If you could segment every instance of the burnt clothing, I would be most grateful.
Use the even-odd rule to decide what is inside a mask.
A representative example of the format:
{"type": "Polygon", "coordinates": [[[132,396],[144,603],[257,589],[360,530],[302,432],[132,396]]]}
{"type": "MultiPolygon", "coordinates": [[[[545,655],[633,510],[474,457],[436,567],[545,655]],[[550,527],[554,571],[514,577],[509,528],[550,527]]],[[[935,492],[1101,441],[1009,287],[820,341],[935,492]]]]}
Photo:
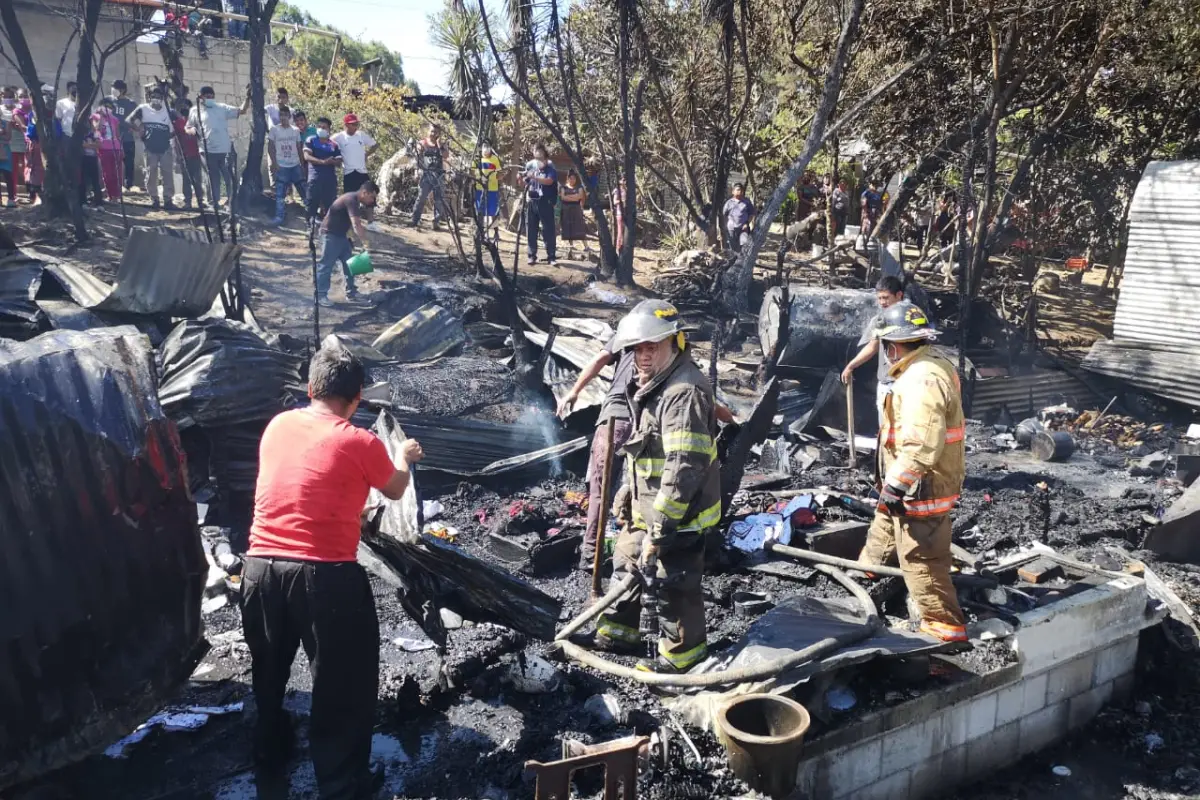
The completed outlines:
{"type": "Polygon", "coordinates": [[[244,564],[241,604],[244,635],[252,657],[252,681],[258,714],[255,732],[255,753],[262,767],[278,768],[286,757],[291,725],[282,706],[296,650],[302,644],[309,660],[312,682],[309,742],[319,796],[322,800],[366,800],[371,797],[370,752],[378,687],[379,629],[373,595],[364,570],[355,562],[309,562],[248,556],[244,564]]]}
{"type": "Polygon", "coordinates": [[[635,432],[623,450],[628,457],[628,471],[633,498],[633,527],[648,531],[657,545],[684,533],[694,535],[717,525],[721,518],[720,479],[716,448],[717,425],[713,391],[708,381],[686,352],[680,352],[668,367],[643,387],[631,383],[629,401],[635,423],[635,432]]]}
{"type": "Polygon", "coordinates": [[[868,538],[859,560],[868,564],[889,565],[898,558],[906,586],[921,615],[921,630],[943,640],[966,640],[964,619],[951,578],[952,555],[950,550],[952,527],[949,515],[926,518],[896,517],[878,510],[868,532],[868,538]]]}
{"type": "Polygon", "coordinates": [[[589,501],[584,539],[581,548],[581,562],[591,563],[598,542],[603,533],[598,530],[600,509],[606,505],[611,504],[616,491],[621,482],[621,465],[619,451],[629,439],[632,431],[632,425],[627,417],[614,418],[613,437],[614,458],[611,467],[608,495],[604,497],[602,491],[603,469],[606,452],[606,425],[602,424],[597,427],[592,440],[587,477],[589,488],[589,501]]]}
{"type": "MultiPolygon", "coordinates": [[[[659,627],[658,654],[678,670],[687,670],[707,657],[706,630],[702,584],[705,544],[703,535],[679,538],[660,548],[657,567],[657,602],[659,627]]],[[[641,582],[636,582],[600,618],[596,633],[599,638],[625,645],[638,645],[641,640],[639,626],[644,590],[641,582]]],[[[636,568],[648,532],[641,530],[625,530],[618,536],[614,550],[614,578],[636,568]]]]}

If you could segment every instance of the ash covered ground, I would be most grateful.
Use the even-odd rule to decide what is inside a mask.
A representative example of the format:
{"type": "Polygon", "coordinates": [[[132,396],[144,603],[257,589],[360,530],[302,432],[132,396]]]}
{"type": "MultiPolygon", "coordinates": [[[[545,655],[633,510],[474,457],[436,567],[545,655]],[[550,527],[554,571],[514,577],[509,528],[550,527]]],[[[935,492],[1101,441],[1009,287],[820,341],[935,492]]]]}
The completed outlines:
{"type": "MultiPolygon", "coordinates": [[[[433,650],[407,652],[395,639],[424,640],[421,630],[402,610],[391,589],[373,577],[381,630],[381,683],[374,756],[385,770],[380,796],[404,798],[526,798],[534,792],[525,761],[560,759],[564,738],[592,744],[632,733],[651,735],[670,719],[657,697],[639,684],[614,680],[562,662],[557,689],[541,695],[517,691],[506,678],[512,659],[545,655],[545,646],[493,625],[469,623],[452,631],[445,669],[456,684],[447,690],[434,680],[438,659],[433,650]],[[583,710],[589,699],[601,694],[615,695],[622,710],[618,720],[600,719],[583,710]]],[[[1143,558],[1190,604],[1200,602],[1200,568],[1156,562],[1139,548],[1153,516],[1180,492],[1169,478],[1133,477],[1100,463],[1085,447],[1067,464],[1039,464],[1024,451],[1000,451],[987,445],[986,431],[972,429],[969,478],[955,522],[956,541],[980,556],[998,556],[1037,541],[1108,569],[1121,569],[1130,558],[1143,558]]],[[[1200,794],[1200,727],[1193,722],[1200,694],[1200,667],[1195,656],[1178,652],[1156,629],[1145,636],[1139,685],[1130,706],[1107,708],[1095,722],[1071,740],[955,796],[983,798],[1174,798],[1200,794]],[[1060,778],[1050,770],[1057,764],[1072,768],[1071,778],[1060,778]]],[[[17,796],[145,799],[207,797],[234,800],[256,797],[249,757],[253,703],[249,685],[250,657],[241,636],[238,611],[233,604],[205,616],[211,651],[177,700],[178,704],[221,705],[244,700],[245,711],[211,719],[198,732],[155,732],[118,759],[96,755],[47,779],[17,796]]],[[[567,531],[582,526],[583,514],[576,501],[584,483],[568,474],[523,489],[463,484],[424,489],[424,497],[444,505],[442,521],[458,530],[457,544],[476,555],[501,563],[487,546],[488,533],[515,502],[524,502],[567,531]]],[[[732,592],[749,588],[774,595],[845,596],[845,591],[818,572],[798,581],[752,572],[734,560],[726,559],[704,581],[710,641],[717,650],[733,645],[755,619],[733,609],[732,592]]],[[[641,796],[653,799],[754,796],[729,772],[722,748],[709,733],[687,729],[702,758],[676,736],[670,746],[670,767],[655,766],[640,778],[641,796]]],[[[945,674],[903,684],[891,681],[885,668],[870,665],[839,678],[858,698],[854,710],[823,717],[814,733],[955,679],[945,674]]],[[[827,488],[864,495],[870,483],[870,470],[836,467],[837,451],[828,448],[823,461],[791,479],[792,488],[827,488]]],[[[550,574],[525,577],[564,604],[564,616],[574,616],[588,601],[589,577],[568,564],[550,574]]],[[[952,659],[964,672],[984,672],[1012,662],[1012,652],[994,642],[952,659]]],[[[303,743],[310,686],[304,654],[296,660],[288,705],[296,714],[303,743]]],[[[310,764],[301,748],[292,777],[292,798],[316,797],[310,764]]],[[[575,784],[578,797],[600,797],[600,780],[585,775],[575,784]]],[[[768,492],[745,495],[747,509],[763,509],[774,498],[768,492]]],[[[853,518],[849,511],[831,508],[822,513],[826,520],[853,518]]],[[[891,601],[884,608],[894,619],[904,606],[891,601]]]]}

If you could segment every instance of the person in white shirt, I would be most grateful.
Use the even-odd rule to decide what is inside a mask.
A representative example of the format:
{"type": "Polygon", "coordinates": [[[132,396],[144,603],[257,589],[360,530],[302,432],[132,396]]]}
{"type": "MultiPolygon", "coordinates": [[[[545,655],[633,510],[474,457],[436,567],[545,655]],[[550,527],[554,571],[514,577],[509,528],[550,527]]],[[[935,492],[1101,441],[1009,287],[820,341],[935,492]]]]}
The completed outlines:
{"type": "Polygon", "coordinates": [[[347,193],[356,192],[368,180],[367,159],[377,148],[377,143],[370,135],[360,129],[358,117],[353,113],[345,115],[343,122],[345,130],[334,135],[332,139],[340,148],[343,161],[343,191],[347,193]]]}
{"type": "Polygon", "coordinates": [[[61,126],[61,135],[70,137],[76,112],[77,92],[77,83],[72,81],[67,83],[67,96],[59,100],[55,106],[55,118],[61,126]]]}
{"type": "Polygon", "coordinates": [[[281,225],[285,222],[285,200],[290,187],[295,186],[303,201],[301,158],[301,134],[291,123],[291,110],[284,104],[279,107],[279,124],[268,131],[268,155],[272,173],[274,177],[276,197],[276,213],[272,224],[281,225]]]}
{"type": "Polygon", "coordinates": [[[287,89],[282,87],[277,90],[277,102],[265,105],[265,111],[268,130],[280,124],[279,108],[289,105],[289,94],[287,89]]]}
{"type": "Polygon", "coordinates": [[[185,130],[189,134],[197,136],[205,158],[211,186],[211,198],[215,208],[220,202],[222,177],[226,182],[231,202],[236,190],[235,165],[230,164],[230,155],[233,144],[229,129],[229,122],[248,112],[250,105],[250,94],[249,89],[240,108],[217,102],[213,86],[202,86],[199,95],[200,101],[190,112],[185,130]]]}

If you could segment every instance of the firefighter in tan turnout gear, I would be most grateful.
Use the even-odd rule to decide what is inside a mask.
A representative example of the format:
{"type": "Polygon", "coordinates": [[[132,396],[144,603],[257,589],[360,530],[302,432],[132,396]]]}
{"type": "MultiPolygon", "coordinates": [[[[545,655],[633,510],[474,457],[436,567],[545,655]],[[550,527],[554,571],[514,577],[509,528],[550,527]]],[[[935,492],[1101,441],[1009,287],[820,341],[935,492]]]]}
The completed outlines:
{"type": "Polygon", "coordinates": [[[961,491],[965,473],[964,419],[958,373],[950,362],[934,352],[929,343],[937,336],[922,309],[905,300],[884,310],[876,334],[891,365],[890,373],[895,379],[891,392],[885,398],[878,447],[878,466],[881,483],[879,504],[859,561],[886,566],[897,554],[908,591],[920,613],[920,631],[946,641],[967,641],[964,619],[950,575],[952,561],[950,513],[961,491]]]}
{"type": "Polygon", "coordinates": [[[712,387],[686,351],[685,327],[676,308],[662,301],[650,300],[640,303],[620,323],[613,340],[613,351],[634,348],[636,375],[628,390],[635,430],[622,451],[626,454],[631,501],[631,524],[618,536],[614,553],[614,575],[633,571],[642,578],[600,618],[593,644],[599,648],[617,652],[638,651],[646,625],[642,607],[644,596],[651,616],[657,612],[657,655],[640,663],[638,668],[664,672],[684,672],[708,656],[702,587],[706,531],[721,522],[721,499],[716,444],[717,424],[712,387]]]}

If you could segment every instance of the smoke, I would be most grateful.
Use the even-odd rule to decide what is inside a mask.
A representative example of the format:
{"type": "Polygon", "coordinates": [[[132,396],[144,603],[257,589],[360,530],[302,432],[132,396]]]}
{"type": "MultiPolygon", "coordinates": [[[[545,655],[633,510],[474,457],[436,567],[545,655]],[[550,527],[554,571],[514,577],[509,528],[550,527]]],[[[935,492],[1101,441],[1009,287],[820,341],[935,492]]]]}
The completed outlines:
{"type": "MultiPolygon", "coordinates": [[[[539,440],[535,442],[523,442],[525,451],[531,451],[559,444],[561,426],[555,410],[544,400],[539,398],[537,402],[526,406],[517,422],[517,427],[522,433],[529,430],[536,430],[539,440]]],[[[561,456],[555,456],[550,465],[550,477],[557,477],[564,473],[561,456]]]]}

